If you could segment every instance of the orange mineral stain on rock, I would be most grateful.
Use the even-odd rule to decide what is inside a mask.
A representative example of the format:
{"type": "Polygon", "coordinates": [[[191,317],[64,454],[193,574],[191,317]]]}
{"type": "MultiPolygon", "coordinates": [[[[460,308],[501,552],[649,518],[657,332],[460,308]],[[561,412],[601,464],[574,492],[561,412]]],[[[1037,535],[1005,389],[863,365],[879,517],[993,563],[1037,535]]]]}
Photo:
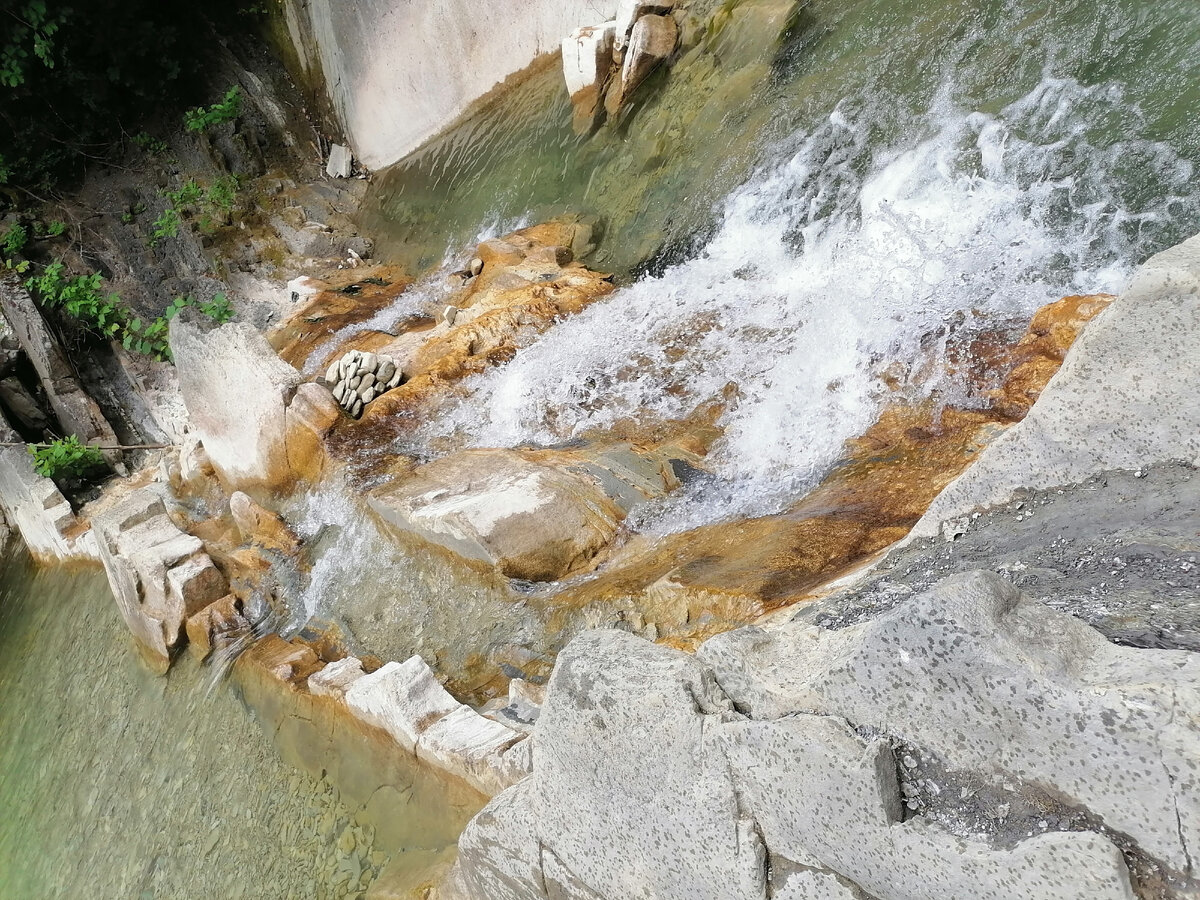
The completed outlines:
{"type": "MultiPolygon", "coordinates": [[[[980,449],[1027,412],[1064,357],[1083,325],[1107,306],[1111,296],[1067,297],[1038,311],[1025,334],[1017,343],[997,346],[986,360],[987,375],[1001,384],[984,392],[992,404],[985,409],[964,409],[927,402],[889,407],[866,433],[847,443],[845,459],[816,488],[781,515],[721,523],[658,539],[636,536],[618,550],[595,578],[571,587],[556,597],[552,630],[569,629],[589,607],[614,607],[655,626],[663,642],[688,650],[712,635],[755,620],[771,612],[820,595],[824,586],[861,566],[908,533],[936,495],[968,466],[980,449]]],[[[981,348],[971,348],[976,360],[981,348]]]]}
{"type": "Polygon", "coordinates": [[[401,325],[394,336],[372,331],[357,334],[339,346],[331,358],[357,348],[394,358],[404,374],[404,382],[368,403],[358,421],[343,415],[329,440],[336,456],[369,461],[401,435],[437,412],[440,403],[454,396],[462,380],[509,361],[516,352],[563,318],[577,313],[615,290],[608,275],[592,271],[574,260],[575,249],[589,239],[590,229],[576,221],[563,221],[530,227],[483,243],[477,248],[478,274],[460,273],[455,278],[461,285],[434,324],[424,317],[401,325]]]}
{"type": "Polygon", "coordinates": [[[298,369],[303,369],[314,351],[347,327],[362,323],[395,301],[412,284],[412,279],[397,267],[373,266],[368,268],[337,270],[328,273],[321,283],[326,288],[305,300],[298,301],[301,305],[287,319],[268,334],[268,341],[280,356],[298,369]]]}

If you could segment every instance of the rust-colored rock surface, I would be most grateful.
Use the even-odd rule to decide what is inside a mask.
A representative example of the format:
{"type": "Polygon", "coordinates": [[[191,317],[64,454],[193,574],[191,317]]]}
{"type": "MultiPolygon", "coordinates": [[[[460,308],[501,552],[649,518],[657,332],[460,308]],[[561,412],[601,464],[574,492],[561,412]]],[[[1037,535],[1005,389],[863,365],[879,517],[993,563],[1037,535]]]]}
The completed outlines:
{"type": "Polygon", "coordinates": [[[517,351],[562,318],[576,313],[615,290],[608,276],[591,270],[574,260],[591,245],[593,227],[580,221],[568,220],[529,227],[479,245],[475,254],[482,266],[478,274],[459,273],[460,288],[451,294],[446,309],[435,322],[421,316],[401,325],[395,335],[370,330],[353,335],[328,355],[328,360],[354,349],[381,354],[393,358],[404,372],[404,383],[369,402],[358,421],[342,416],[330,439],[338,456],[374,457],[396,437],[435,413],[439,403],[451,395],[463,379],[510,360],[517,351]]]}
{"type": "Polygon", "coordinates": [[[362,323],[392,303],[411,285],[412,281],[403,271],[394,267],[373,266],[329,273],[322,283],[325,289],[304,300],[298,301],[298,307],[291,316],[267,335],[269,343],[283,359],[299,369],[303,369],[315,351],[330,341],[344,328],[362,323]]]}
{"type": "Polygon", "coordinates": [[[985,360],[976,377],[1000,387],[982,389],[992,404],[984,409],[966,409],[929,403],[890,406],[867,432],[847,445],[845,459],[817,488],[781,515],[721,523],[654,540],[638,536],[621,548],[595,578],[568,589],[556,598],[558,626],[563,628],[592,606],[626,609],[634,620],[652,624],[665,643],[689,649],[708,637],[819,594],[825,585],[854,571],[908,533],[936,495],[967,467],[981,448],[1026,413],[1057,368],[1083,325],[1107,306],[1111,296],[1067,297],[1038,311],[1024,336],[1014,344],[994,341],[987,347],[971,347],[972,358],[985,360]]]}

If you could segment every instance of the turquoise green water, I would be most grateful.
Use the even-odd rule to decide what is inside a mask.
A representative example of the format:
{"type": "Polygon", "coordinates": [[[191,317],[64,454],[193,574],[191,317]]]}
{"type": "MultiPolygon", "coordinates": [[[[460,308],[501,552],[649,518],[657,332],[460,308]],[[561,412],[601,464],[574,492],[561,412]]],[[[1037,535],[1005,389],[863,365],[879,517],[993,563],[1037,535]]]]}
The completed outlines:
{"type": "MultiPolygon", "coordinates": [[[[1200,163],[1200,18],[1193,0],[812,0],[794,15],[791,3],[774,0],[717,3],[717,15],[687,24],[680,60],[645,83],[620,119],[585,139],[574,136],[560,69],[552,64],[488,109],[470,117],[403,162],[376,176],[367,217],[387,253],[416,267],[440,262],[447,249],[457,253],[481,231],[565,213],[595,214],[608,225],[597,262],[624,274],[653,258],[676,260],[699,250],[719,222],[728,192],[791,156],[801,141],[825,128],[831,114],[853,122],[858,136],[852,143],[830,141],[810,184],[793,188],[813,207],[802,214],[807,221],[854,210],[862,175],[897,150],[932,137],[948,120],[974,112],[995,116],[1024,99],[1028,107],[1009,117],[1013,140],[1028,140],[1047,152],[1029,156],[1008,174],[1017,185],[1074,178],[1071,194],[1060,199],[1057,214],[1128,218],[1154,210],[1154,221],[1125,221],[1094,250],[1096,261],[1137,261],[1200,229],[1200,213],[1183,164],[1200,163]]],[[[963,144],[962,173],[979,170],[974,148],[963,144]]]]}
{"type": "MultiPolygon", "coordinates": [[[[223,683],[208,691],[210,675],[185,656],[165,679],[149,675],[138,661],[101,571],[36,570],[23,555],[0,552],[0,896],[9,900],[68,898],[211,900],[215,898],[358,898],[378,878],[403,880],[449,848],[480,801],[422,777],[403,760],[356,759],[353,746],[340,748],[340,784],[319,776],[334,763],[309,754],[310,771],[288,765],[237,697],[223,683]]],[[[317,744],[292,727],[281,749],[294,756],[296,741],[317,744]]]]}

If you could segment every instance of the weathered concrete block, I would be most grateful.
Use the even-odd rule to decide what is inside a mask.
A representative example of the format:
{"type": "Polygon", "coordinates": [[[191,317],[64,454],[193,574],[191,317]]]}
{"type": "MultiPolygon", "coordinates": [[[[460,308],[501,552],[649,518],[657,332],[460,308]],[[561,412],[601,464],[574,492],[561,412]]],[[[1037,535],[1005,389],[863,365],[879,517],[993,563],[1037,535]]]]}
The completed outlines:
{"type": "Polygon", "coordinates": [[[617,23],[613,21],[597,26],[579,28],[562,42],[562,57],[565,81],[572,101],[575,130],[580,133],[588,131],[595,125],[612,66],[617,23]]]}
{"type": "Polygon", "coordinates": [[[417,10],[385,0],[347,4],[334,0],[289,1],[285,6],[288,30],[301,68],[307,73],[320,74],[345,135],[362,164],[376,170],[402,158],[458,118],[471,103],[540,56],[553,51],[573,29],[613,18],[617,0],[492,0],[484,5],[474,0],[437,0],[417,10]]]}

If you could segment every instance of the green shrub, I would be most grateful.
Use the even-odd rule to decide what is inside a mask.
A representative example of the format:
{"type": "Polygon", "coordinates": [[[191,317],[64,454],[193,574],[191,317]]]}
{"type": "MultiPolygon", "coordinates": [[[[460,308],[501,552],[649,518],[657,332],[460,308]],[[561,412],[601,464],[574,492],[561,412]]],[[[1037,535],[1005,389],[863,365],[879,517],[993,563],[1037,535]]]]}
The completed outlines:
{"type": "Polygon", "coordinates": [[[185,114],[185,125],[188,130],[194,132],[202,132],[214,125],[220,124],[234,120],[240,114],[242,102],[242,94],[238,85],[234,85],[227,91],[222,100],[207,108],[199,107],[188,110],[185,114]]]}
{"type": "Polygon", "coordinates": [[[20,224],[12,224],[0,238],[0,252],[6,259],[20,252],[28,242],[28,230],[20,224]]]}
{"type": "Polygon", "coordinates": [[[166,191],[162,194],[168,201],[168,207],[153,221],[150,241],[151,246],[155,246],[165,238],[176,236],[185,216],[192,218],[201,234],[212,234],[224,219],[233,209],[240,184],[236,175],[226,175],[219,178],[207,188],[203,187],[194,179],[189,179],[177,191],[166,191]]]}
{"type": "Polygon", "coordinates": [[[104,458],[99,450],[83,444],[73,435],[65,439],[58,439],[46,445],[29,445],[28,449],[32,457],[35,471],[40,475],[51,478],[62,477],[79,477],[94,469],[104,465],[104,458]]]}
{"type": "Polygon", "coordinates": [[[5,269],[23,273],[29,268],[29,262],[25,260],[19,260],[15,258],[28,242],[28,230],[19,224],[12,224],[0,237],[0,265],[5,269]]]}
{"type": "Polygon", "coordinates": [[[154,138],[148,133],[144,131],[133,136],[132,139],[135,144],[145,152],[151,156],[157,157],[166,154],[168,147],[167,143],[163,140],[154,138]]]}
{"type": "Polygon", "coordinates": [[[209,301],[201,302],[194,304],[201,312],[219,324],[223,324],[231,320],[234,315],[233,307],[224,293],[218,293],[209,301]]]}
{"type": "Polygon", "coordinates": [[[176,297],[160,317],[145,320],[133,314],[116,293],[102,293],[100,273],[66,278],[62,261],[47,266],[41,275],[27,279],[26,286],[37,293],[44,306],[61,310],[76,321],[86,330],[104,339],[117,340],[128,350],[165,361],[173,361],[168,341],[169,323],[183,308],[193,306],[219,323],[228,322],[235,314],[225,294],[217,294],[210,301],[196,302],[190,297],[176,297]]]}
{"type": "Polygon", "coordinates": [[[86,329],[104,338],[112,338],[118,335],[125,323],[125,309],[119,296],[114,293],[104,294],[101,289],[101,277],[99,273],[70,277],[64,277],[65,265],[60,261],[48,265],[41,274],[27,280],[26,287],[39,295],[43,304],[50,308],[62,310],[86,329]]]}

